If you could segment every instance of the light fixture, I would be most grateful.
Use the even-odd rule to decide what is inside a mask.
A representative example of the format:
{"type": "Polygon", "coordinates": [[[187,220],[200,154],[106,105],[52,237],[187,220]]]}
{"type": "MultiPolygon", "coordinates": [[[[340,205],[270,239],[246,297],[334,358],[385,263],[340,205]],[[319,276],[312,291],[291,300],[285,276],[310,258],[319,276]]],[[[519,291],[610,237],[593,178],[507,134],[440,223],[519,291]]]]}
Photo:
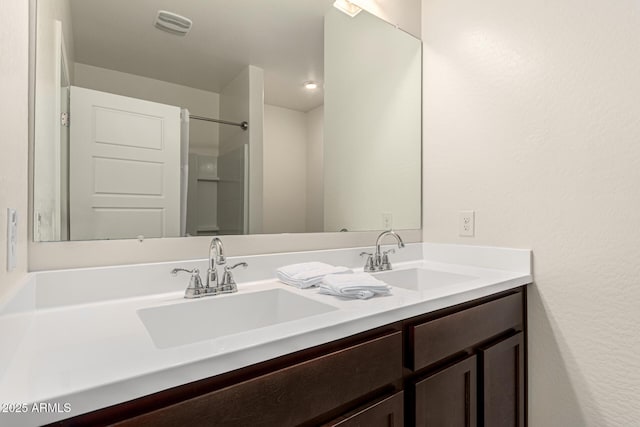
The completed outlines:
{"type": "Polygon", "coordinates": [[[192,21],[186,17],[167,11],[159,10],[154,23],[155,27],[164,31],[177,35],[183,36],[188,33],[192,26],[192,21]]]}
{"type": "Polygon", "coordinates": [[[353,18],[359,13],[360,13],[362,9],[348,0],[336,0],[333,4],[334,7],[353,18]]]}
{"type": "Polygon", "coordinates": [[[308,81],[304,83],[304,87],[309,90],[313,90],[317,88],[318,86],[318,84],[316,82],[312,81],[308,81]]]}

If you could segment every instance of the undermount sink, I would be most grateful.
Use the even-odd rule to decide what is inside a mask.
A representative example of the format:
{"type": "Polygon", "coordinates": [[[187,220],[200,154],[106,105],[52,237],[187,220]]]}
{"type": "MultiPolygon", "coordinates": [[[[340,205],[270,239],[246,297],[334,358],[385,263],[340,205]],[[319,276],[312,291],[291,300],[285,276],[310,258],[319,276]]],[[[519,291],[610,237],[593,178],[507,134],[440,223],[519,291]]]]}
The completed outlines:
{"type": "Polygon", "coordinates": [[[392,286],[419,291],[427,290],[456,284],[477,279],[477,277],[467,275],[445,272],[423,268],[408,268],[410,269],[394,270],[377,273],[374,276],[392,286]]]}
{"type": "Polygon", "coordinates": [[[156,346],[161,349],[199,342],[281,323],[300,319],[336,310],[338,308],[280,289],[273,289],[263,291],[207,297],[199,300],[182,301],[174,304],[148,308],[138,310],[138,314],[156,346]]]}

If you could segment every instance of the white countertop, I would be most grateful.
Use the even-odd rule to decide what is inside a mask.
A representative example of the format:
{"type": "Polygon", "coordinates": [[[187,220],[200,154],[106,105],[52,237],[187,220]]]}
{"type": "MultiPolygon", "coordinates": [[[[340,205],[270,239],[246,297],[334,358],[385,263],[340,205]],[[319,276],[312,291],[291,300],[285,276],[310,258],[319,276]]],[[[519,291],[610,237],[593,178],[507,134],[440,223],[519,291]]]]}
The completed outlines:
{"type": "MultiPolygon", "coordinates": [[[[37,295],[39,287],[53,279],[48,277],[37,283],[39,277],[31,278],[22,291],[0,310],[0,336],[4,337],[0,351],[0,425],[36,425],[51,422],[130,400],[162,390],[209,377],[401,320],[531,283],[529,251],[515,250],[522,264],[509,269],[510,263],[496,262],[498,269],[488,267],[505,249],[473,248],[463,257],[440,257],[434,252],[436,245],[418,248],[422,259],[407,260],[394,264],[396,270],[417,267],[472,276],[476,279],[452,285],[435,287],[422,292],[393,287],[392,295],[365,300],[345,300],[319,293],[316,288],[300,290],[270,279],[239,283],[239,294],[279,288],[334,306],[337,310],[241,333],[170,348],[157,349],[136,311],[170,303],[191,303],[183,298],[186,277],[180,282],[177,290],[65,305],[49,304],[37,295]],[[496,252],[474,265],[448,263],[471,256],[483,249],[496,252]],[[25,414],[9,414],[8,404],[24,405],[25,414]],[[54,403],[43,413],[33,412],[33,403],[54,403]],[[40,301],[32,307],[23,301],[40,301]]],[[[268,258],[253,257],[249,263],[259,264],[268,258]]],[[[273,262],[282,264],[285,255],[278,255],[273,262]]],[[[161,264],[163,273],[175,264],[161,264]]],[[[310,252],[310,259],[327,258],[310,252]]],[[[65,277],[75,277],[73,271],[67,271],[65,277]]],[[[232,294],[208,298],[230,298],[232,294]]],[[[52,274],[58,282],[63,276],[52,274]]],[[[321,251],[332,255],[337,251],[321,251]]]]}

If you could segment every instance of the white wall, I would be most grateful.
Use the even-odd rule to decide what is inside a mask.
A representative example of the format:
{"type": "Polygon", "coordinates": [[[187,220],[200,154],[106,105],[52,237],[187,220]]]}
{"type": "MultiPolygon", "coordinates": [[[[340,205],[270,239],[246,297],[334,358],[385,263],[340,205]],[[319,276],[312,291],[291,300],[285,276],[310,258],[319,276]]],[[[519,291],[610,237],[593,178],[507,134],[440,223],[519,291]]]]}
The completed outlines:
{"type": "Polygon", "coordinates": [[[28,147],[28,22],[29,12],[28,3],[23,0],[3,0],[0,4],[0,72],[0,127],[3,131],[0,143],[0,302],[24,278],[27,268],[27,223],[28,211],[27,207],[28,147]],[[8,272],[6,268],[6,254],[7,240],[6,236],[7,208],[17,208],[19,219],[18,242],[18,264],[14,271],[8,272]]]}
{"type": "Polygon", "coordinates": [[[334,231],[344,228],[351,230],[370,230],[383,228],[383,214],[389,213],[393,215],[392,227],[397,229],[418,228],[420,223],[421,191],[420,187],[421,97],[420,91],[421,53],[420,41],[371,15],[362,13],[352,18],[332,8],[325,16],[325,66],[324,191],[324,229],[334,231]]]}
{"type": "Polygon", "coordinates": [[[320,232],[324,231],[324,166],[323,158],[324,136],[324,107],[320,106],[306,113],[307,147],[306,170],[306,228],[307,232],[320,232]]]}
{"type": "Polygon", "coordinates": [[[529,426],[633,426],[640,421],[640,307],[640,189],[640,8],[637,1],[602,2],[594,1],[531,2],[447,0],[423,0],[424,84],[424,240],[429,241],[533,248],[535,285],[529,292],[529,426]],[[457,212],[464,209],[476,209],[476,238],[457,238],[457,212]]]}
{"type": "MultiPolygon", "coordinates": [[[[96,90],[180,107],[189,109],[190,114],[213,118],[218,118],[219,110],[220,96],[216,93],[127,73],[107,69],[84,64],[75,63],[75,85],[77,86],[96,90]]],[[[219,138],[219,124],[195,120],[190,120],[190,153],[216,156],[218,152],[219,138]]]]}
{"type": "Polygon", "coordinates": [[[264,109],[263,179],[263,233],[306,232],[307,215],[307,118],[305,113],[285,108],[265,104],[264,109]]]}

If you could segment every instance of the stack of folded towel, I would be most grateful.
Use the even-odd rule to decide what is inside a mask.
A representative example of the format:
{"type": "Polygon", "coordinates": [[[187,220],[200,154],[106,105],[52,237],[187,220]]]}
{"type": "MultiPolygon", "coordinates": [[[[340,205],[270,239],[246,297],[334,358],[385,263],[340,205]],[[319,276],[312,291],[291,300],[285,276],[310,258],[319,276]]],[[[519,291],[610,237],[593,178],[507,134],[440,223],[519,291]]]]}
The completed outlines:
{"type": "Polygon", "coordinates": [[[347,267],[335,266],[320,262],[309,262],[289,265],[277,269],[276,274],[279,280],[286,284],[297,287],[301,289],[307,288],[319,285],[324,277],[329,274],[338,276],[346,273],[350,273],[353,271],[347,267]]]}
{"type": "Polygon", "coordinates": [[[368,299],[376,295],[390,295],[391,286],[367,273],[355,273],[348,275],[341,275],[331,274],[324,277],[320,285],[320,293],[333,295],[348,298],[368,299]]]}

